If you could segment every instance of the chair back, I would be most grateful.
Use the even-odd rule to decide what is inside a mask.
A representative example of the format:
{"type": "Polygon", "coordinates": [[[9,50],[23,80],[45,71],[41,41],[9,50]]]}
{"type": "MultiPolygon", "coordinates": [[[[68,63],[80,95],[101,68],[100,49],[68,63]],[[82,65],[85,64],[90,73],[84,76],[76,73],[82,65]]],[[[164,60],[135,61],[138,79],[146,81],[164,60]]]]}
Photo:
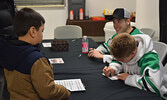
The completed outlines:
{"type": "Polygon", "coordinates": [[[82,28],[80,26],[74,25],[66,25],[64,26],[60,26],[55,28],[54,33],[54,38],[59,39],[64,39],[77,38],[81,38],[82,36],[82,28]]]}
{"type": "Polygon", "coordinates": [[[162,42],[157,41],[153,41],[153,47],[155,51],[156,49],[156,53],[157,52],[159,56],[159,60],[161,61],[164,66],[166,62],[165,63],[165,58],[167,55],[167,44],[166,44],[162,42]]]}
{"type": "Polygon", "coordinates": [[[167,62],[164,67],[165,72],[167,73],[167,62]]]}
{"type": "Polygon", "coordinates": [[[155,32],[153,29],[149,28],[141,28],[140,30],[144,33],[148,35],[152,38],[154,36],[155,32]]]}

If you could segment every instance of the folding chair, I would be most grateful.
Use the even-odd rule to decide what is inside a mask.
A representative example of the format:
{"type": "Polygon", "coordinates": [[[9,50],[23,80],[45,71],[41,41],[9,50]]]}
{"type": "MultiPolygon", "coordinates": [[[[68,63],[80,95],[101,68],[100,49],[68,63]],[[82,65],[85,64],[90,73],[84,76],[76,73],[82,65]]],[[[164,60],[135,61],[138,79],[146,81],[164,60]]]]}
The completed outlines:
{"type": "Polygon", "coordinates": [[[149,28],[141,28],[140,30],[144,33],[148,35],[152,38],[154,36],[155,32],[153,29],[149,28]]]}
{"type": "Polygon", "coordinates": [[[155,51],[156,49],[156,53],[157,52],[159,56],[159,60],[161,61],[164,66],[166,62],[165,63],[165,59],[167,55],[167,44],[166,44],[162,42],[157,41],[153,41],[153,47],[155,51]]]}
{"type": "Polygon", "coordinates": [[[74,25],[66,25],[64,26],[60,26],[55,28],[54,33],[54,38],[59,39],[64,39],[77,38],[81,38],[82,36],[82,30],[80,26],[74,25]]]}

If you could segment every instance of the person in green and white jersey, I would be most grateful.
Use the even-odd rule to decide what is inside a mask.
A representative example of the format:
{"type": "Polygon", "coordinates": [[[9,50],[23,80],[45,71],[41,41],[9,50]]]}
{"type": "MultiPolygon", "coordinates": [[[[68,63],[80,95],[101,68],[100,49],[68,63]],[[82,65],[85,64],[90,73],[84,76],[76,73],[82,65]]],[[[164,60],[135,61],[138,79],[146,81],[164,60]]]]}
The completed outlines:
{"type": "Polygon", "coordinates": [[[112,54],[114,58],[109,65],[104,67],[103,72],[107,77],[109,77],[116,74],[118,75],[118,79],[123,80],[125,84],[131,86],[136,87],[140,89],[156,93],[160,98],[167,99],[167,75],[164,71],[164,68],[162,64],[159,60],[158,54],[157,53],[153,48],[153,42],[149,36],[145,34],[140,34],[134,35],[132,36],[126,33],[121,33],[123,34],[119,34],[114,37],[110,45],[110,50],[111,56],[112,54]]]}
{"type": "Polygon", "coordinates": [[[110,54],[110,50],[109,46],[111,43],[113,38],[118,34],[124,32],[131,34],[129,35],[143,34],[140,30],[135,27],[132,27],[130,24],[130,15],[129,11],[128,11],[124,8],[119,8],[115,9],[115,10],[113,14],[113,17],[112,22],[113,20],[113,26],[116,32],[108,41],[98,46],[96,49],[90,48],[90,50],[88,54],[88,57],[98,58],[99,59],[103,59],[104,64],[105,63],[107,62],[109,63],[113,60],[113,56],[111,55],[110,54]]]}

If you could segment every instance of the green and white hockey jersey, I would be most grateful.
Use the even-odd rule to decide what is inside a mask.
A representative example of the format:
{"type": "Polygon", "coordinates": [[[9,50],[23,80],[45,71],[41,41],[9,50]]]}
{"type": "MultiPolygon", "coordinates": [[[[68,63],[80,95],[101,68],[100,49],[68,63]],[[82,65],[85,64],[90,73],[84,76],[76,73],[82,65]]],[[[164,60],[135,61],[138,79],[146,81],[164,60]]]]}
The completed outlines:
{"type": "MultiPolygon", "coordinates": [[[[102,44],[96,48],[102,55],[103,53],[103,62],[105,63],[106,62],[110,63],[113,59],[113,58],[110,54],[110,49],[109,45],[111,44],[112,40],[117,34],[117,33],[113,35],[107,42],[102,44]]],[[[143,34],[141,31],[134,27],[133,28],[133,29],[130,33],[130,35],[141,34],[143,34]]]]}
{"type": "Polygon", "coordinates": [[[148,91],[150,91],[156,93],[161,97],[165,99],[167,99],[167,76],[165,72],[164,73],[164,68],[159,60],[159,58],[157,53],[154,49],[153,51],[153,42],[149,36],[145,34],[137,34],[132,36],[136,39],[135,40],[139,42],[138,47],[137,54],[135,55],[133,59],[126,63],[121,62],[113,61],[112,60],[108,67],[113,67],[111,68],[115,69],[116,74],[120,73],[121,72],[131,74],[126,78],[125,83],[125,84],[142,89],[148,91]]]}

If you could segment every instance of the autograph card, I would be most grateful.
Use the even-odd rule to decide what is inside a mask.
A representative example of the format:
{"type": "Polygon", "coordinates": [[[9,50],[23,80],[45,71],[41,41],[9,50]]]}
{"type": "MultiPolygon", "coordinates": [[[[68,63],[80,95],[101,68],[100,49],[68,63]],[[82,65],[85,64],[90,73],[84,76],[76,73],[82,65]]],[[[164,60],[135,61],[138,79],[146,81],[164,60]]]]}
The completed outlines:
{"type": "MultiPolygon", "coordinates": [[[[115,75],[111,77],[107,77],[111,80],[118,80],[118,76],[116,75],[115,75]]],[[[104,75],[106,74],[102,73],[103,76],[106,76],[104,75]]]]}
{"type": "Polygon", "coordinates": [[[51,64],[63,64],[64,62],[62,58],[50,58],[49,60],[51,64]]]}

